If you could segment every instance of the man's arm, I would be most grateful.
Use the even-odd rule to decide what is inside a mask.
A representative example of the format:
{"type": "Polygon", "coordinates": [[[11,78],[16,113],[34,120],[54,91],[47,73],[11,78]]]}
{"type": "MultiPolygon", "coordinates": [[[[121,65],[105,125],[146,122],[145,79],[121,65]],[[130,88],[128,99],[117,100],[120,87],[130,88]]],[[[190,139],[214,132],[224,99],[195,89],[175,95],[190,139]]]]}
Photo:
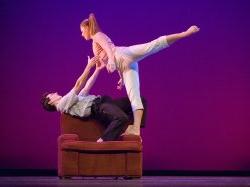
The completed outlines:
{"type": "Polygon", "coordinates": [[[85,68],[82,74],[77,80],[73,88],[73,91],[74,89],[76,95],[78,95],[83,86],[85,85],[86,81],[91,69],[95,64],[98,60],[98,58],[96,57],[91,58],[91,60],[88,56],[88,63],[85,68]]]}
{"type": "Polygon", "coordinates": [[[105,66],[104,62],[103,64],[102,62],[99,66],[98,63],[96,63],[96,68],[92,75],[91,76],[88,80],[86,84],[82,90],[81,89],[80,95],[88,95],[90,90],[93,86],[96,81],[97,78],[100,72],[105,66]]]}

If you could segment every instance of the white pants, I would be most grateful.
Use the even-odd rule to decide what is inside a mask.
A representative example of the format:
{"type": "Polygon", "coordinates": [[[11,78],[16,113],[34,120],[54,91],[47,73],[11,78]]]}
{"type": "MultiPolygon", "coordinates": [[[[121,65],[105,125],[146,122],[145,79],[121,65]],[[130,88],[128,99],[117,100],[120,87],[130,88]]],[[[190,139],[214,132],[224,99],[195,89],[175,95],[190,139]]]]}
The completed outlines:
{"type": "Polygon", "coordinates": [[[140,95],[140,88],[139,73],[138,62],[148,56],[158,52],[163,49],[167,47],[168,47],[168,42],[167,44],[166,36],[162,36],[150,42],[144,44],[140,44],[127,47],[116,47],[115,54],[116,61],[118,69],[119,68],[120,68],[124,69],[123,73],[123,77],[125,86],[127,93],[128,96],[131,103],[132,109],[134,111],[139,109],[143,109],[143,106],[142,101],[140,95]]]}

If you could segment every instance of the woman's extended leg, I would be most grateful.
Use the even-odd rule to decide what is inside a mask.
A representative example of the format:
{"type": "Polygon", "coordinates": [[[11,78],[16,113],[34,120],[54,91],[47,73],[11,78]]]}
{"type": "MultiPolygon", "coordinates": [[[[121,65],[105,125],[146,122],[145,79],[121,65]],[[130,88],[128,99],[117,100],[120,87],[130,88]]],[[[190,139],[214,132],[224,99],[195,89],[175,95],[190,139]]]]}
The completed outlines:
{"type": "Polygon", "coordinates": [[[134,45],[126,48],[126,53],[125,55],[130,57],[131,60],[126,65],[128,66],[135,61],[139,61],[150,55],[154,54],[167,47],[175,42],[179,40],[187,37],[199,31],[199,28],[196,26],[191,26],[190,28],[183,32],[169,35],[162,36],[150,42],[143,44],[134,45]]]}

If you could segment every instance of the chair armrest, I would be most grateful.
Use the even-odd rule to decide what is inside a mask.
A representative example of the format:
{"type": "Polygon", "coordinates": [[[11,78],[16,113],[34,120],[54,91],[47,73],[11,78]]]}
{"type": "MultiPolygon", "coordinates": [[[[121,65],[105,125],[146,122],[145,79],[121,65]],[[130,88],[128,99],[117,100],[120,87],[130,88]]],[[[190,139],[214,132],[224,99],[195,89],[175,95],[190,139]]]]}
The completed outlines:
{"type": "Polygon", "coordinates": [[[60,145],[64,142],[68,142],[77,141],[79,140],[79,136],[76,134],[63,134],[59,136],[57,140],[58,141],[58,145],[60,145]]]}
{"type": "Polygon", "coordinates": [[[124,141],[135,141],[142,142],[142,139],[140,135],[134,135],[131,134],[127,135],[121,135],[119,139],[119,140],[124,141]]]}

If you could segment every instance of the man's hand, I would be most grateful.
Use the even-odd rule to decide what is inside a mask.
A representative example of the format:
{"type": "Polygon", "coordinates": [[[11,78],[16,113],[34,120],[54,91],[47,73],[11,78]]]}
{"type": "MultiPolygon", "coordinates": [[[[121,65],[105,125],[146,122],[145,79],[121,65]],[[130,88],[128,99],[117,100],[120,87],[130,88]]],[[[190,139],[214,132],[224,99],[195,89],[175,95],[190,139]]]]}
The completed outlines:
{"type": "Polygon", "coordinates": [[[103,61],[102,62],[96,63],[96,70],[100,70],[99,71],[103,69],[106,65],[103,61]]]}
{"type": "Polygon", "coordinates": [[[91,58],[88,56],[88,62],[87,67],[91,69],[93,66],[99,62],[98,57],[99,56],[95,56],[91,58]]]}

